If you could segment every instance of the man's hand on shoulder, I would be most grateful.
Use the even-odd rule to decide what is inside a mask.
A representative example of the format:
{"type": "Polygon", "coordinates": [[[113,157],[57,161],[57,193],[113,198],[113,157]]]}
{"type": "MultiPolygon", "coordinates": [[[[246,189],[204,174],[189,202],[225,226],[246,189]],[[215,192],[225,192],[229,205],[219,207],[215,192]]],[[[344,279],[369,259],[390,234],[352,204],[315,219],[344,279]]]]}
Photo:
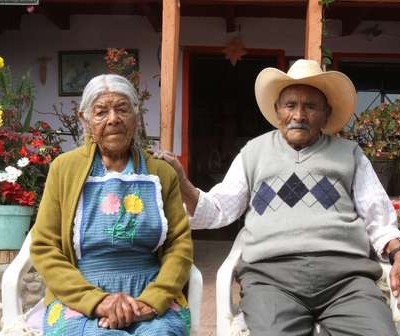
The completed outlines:
{"type": "Polygon", "coordinates": [[[176,154],[166,151],[149,151],[153,156],[154,158],[161,159],[167,162],[173,167],[177,174],[178,178],[180,182],[184,181],[186,179],[186,175],[183,167],[176,154]]]}
{"type": "Polygon", "coordinates": [[[150,151],[155,158],[162,159],[169,163],[175,170],[177,174],[180,186],[181,193],[183,202],[185,203],[188,213],[193,217],[199,198],[199,192],[193,184],[189,180],[186,175],[183,167],[181,163],[175,154],[167,151],[161,151],[155,152],[150,151]]]}

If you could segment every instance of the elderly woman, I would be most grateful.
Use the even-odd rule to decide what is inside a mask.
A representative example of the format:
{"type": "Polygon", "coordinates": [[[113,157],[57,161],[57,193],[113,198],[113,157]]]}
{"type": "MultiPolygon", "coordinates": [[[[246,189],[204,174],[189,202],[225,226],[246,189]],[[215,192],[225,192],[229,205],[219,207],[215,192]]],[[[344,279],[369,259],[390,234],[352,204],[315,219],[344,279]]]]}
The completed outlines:
{"type": "Polygon", "coordinates": [[[80,107],[80,117],[87,134],[85,145],[58,157],[51,166],[36,222],[32,230],[31,256],[35,267],[43,277],[47,287],[45,301],[47,308],[43,323],[45,335],[178,335],[188,335],[190,327],[190,316],[182,289],[188,278],[192,260],[192,245],[188,223],[182,204],[177,177],[173,169],[165,162],[157,160],[140,150],[137,138],[138,97],[134,87],[123,77],[116,75],[101,75],[92,79],[84,90],[80,107]]]}

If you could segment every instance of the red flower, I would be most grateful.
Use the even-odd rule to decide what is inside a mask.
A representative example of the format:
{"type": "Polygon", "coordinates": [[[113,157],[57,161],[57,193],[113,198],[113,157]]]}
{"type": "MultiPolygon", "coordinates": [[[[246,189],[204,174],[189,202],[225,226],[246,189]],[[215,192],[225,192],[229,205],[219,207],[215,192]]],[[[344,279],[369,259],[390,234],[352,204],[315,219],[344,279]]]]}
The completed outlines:
{"type": "Polygon", "coordinates": [[[41,139],[33,139],[31,143],[32,147],[37,148],[42,148],[44,145],[44,141],[41,139]]]}
{"type": "Polygon", "coordinates": [[[35,202],[35,193],[31,191],[30,192],[24,191],[20,191],[22,192],[18,192],[15,196],[15,200],[19,202],[20,205],[29,206],[33,206],[35,202]]]}
{"type": "Polygon", "coordinates": [[[51,155],[47,154],[46,154],[42,160],[41,163],[44,164],[50,163],[52,158],[51,155]]]}
{"type": "Polygon", "coordinates": [[[34,192],[30,191],[31,192],[24,191],[19,183],[10,183],[5,181],[5,182],[0,183],[1,196],[6,199],[10,203],[18,203],[19,205],[32,206],[34,205],[36,196],[34,192]]]}
{"type": "Polygon", "coordinates": [[[25,192],[19,183],[10,183],[5,181],[0,184],[0,188],[1,194],[2,197],[7,200],[8,203],[18,203],[19,205],[23,205],[30,206],[34,205],[35,199],[35,193],[33,192],[25,192]]]}
{"type": "Polygon", "coordinates": [[[0,184],[0,191],[2,196],[6,198],[10,198],[11,197],[21,190],[22,190],[21,186],[17,183],[12,183],[5,181],[0,184]]]}
{"type": "Polygon", "coordinates": [[[392,203],[393,207],[394,205],[395,210],[399,210],[400,208],[400,201],[398,200],[393,200],[392,203]]]}
{"type": "MultiPolygon", "coordinates": [[[[18,205],[35,206],[41,198],[49,168],[51,160],[62,151],[59,146],[62,141],[59,133],[52,130],[47,122],[36,121],[34,125],[28,125],[29,118],[25,118],[34,100],[33,94],[34,88],[29,76],[23,76],[19,83],[13,83],[9,69],[5,69],[4,80],[11,89],[6,92],[0,92],[0,100],[3,106],[4,113],[2,115],[3,122],[0,128],[0,205],[18,205]],[[51,148],[59,147],[57,153],[51,148]],[[20,116],[24,116],[22,121],[20,116]]],[[[55,113],[49,113],[59,117],[57,109],[55,113]]],[[[73,115],[78,114],[77,110],[73,110],[73,115]]]]}
{"type": "Polygon", "coordinates": [[[37,154],[32,154],[29,158],[30,162],[34,164],[39,164],[41,163],[41,159],[39,155],[37,154]]]}
{"type": "Polygon", "coordinates": [[[28,155],[28,151],[25,145],[23,145],[19,151],[19,154],[23,157],[27,157],[28,155]]]}

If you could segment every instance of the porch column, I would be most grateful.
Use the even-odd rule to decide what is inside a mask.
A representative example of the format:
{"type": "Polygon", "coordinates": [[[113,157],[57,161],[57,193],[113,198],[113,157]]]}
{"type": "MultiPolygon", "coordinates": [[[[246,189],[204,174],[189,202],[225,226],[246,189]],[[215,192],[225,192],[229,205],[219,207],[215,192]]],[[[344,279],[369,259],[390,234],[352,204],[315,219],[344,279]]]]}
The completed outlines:
{"type": "Polygon", "coordinates": [[[319,0],[308,0],[307,13],[305,34],[305,59],[311,59],[316,61],[321,65],[322,55],[321,45],[322,39],[322,7],[319,3],[319,0]]]}
{"type": "Polygon", "coordinates": [[[161,95],[160,99],[161,107],[161,141],[160,145],[163,150],[173,151],[173,145],[174,125],[177,78],[178,49],[179,41],[180,5],[179,0],[163,0],[162,29],[162,43],[161,66],[161,95]]]}

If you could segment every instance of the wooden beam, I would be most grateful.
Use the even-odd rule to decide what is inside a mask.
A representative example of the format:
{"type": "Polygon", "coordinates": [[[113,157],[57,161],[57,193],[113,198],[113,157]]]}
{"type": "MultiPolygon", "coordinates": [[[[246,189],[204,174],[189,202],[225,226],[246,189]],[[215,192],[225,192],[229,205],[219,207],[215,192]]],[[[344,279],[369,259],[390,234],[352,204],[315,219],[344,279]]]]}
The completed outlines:
{"type": "Polygon", "coordinates": [[[161,30],[161,23],[160,10],[157,8],[152,7],[151,5],[147,3],[142,3],[144,4],[139,4],[139,7],[144,16],[146,16],[147,19],[152,26],[155,32],[159,33],[161,30]]]}
{"type": "MultiPolygon", "coordinates": [[[[307,4],[307,0],[181,0],[182,6],[191,5],[212,5],[216,6],[221,5],[232,5],[236,6],[247,5],[257,5],[280,6],[299,6],[307,4]]],[[[108,0],[40,0],[40,4],[62,4],[64,5],[79,4],[83,5],[88,4],[94,5],[107,4],[119,5],[126,4],[134,5],[143,4],[155,4],[159,2],[159,0],[116,0],[112,1],[108,0]]],[[[396,5],[400,4],[400,0],[335,0],[334,6],[346,5],[353,6],[353,5],[360,6],[368,5],[369,6],[379,6],[396,5]]]]}
{"type": "Polygon", "coordinates": [[[362,16],[357,13],[350,13],[354,15],[347,15],[343,17],[342,22],[342,31],[341,35],[344,36],[351,35],[360,24],[362,20],[362,16]]]}
{"type": "Polygon", "coordinates": [[[177,81],[177,72],[179,35],[180,17],[180,5],[179,0],[163,0],[162,29],[162,47],[161,70],[161,96],[160,100],[161,104],[161,148],[164,150],[173,151],[173,143],[175,112],[176,91],[177,81]]]}
{"type": "Polygon", "coordinates": [[[115,5],[113,6],[120,5],[135,5],[149,3],[155,3],[159,1],[157,0],[117,0],[113,1],[107,0],[40,0],[40,4],[42,5],[49,4],[70,5],[76,4],[83,5],[115,5]]]}
{"type": "Polygon", "coordinates": [[[70,16],[68,12],[55,11],[44,9],[44,15],[55,25],[60,29],[63,30],[69,30],[70,28],[70,16]]]}
{"type": "Polygon", "coordinates": [[[0,6],[0,31],[5,32],[3,31],[10,30],[19,30],[20,28],[21,20],[23,15],[28,15],[24,6],[0,6]]]}
{"type": "Polygon", "coordinates": [[[378,6],[396,5],[400,5],[400,0],[336,0],[334,3],[335,6],[338,5],[361,6],[366,6],[364,5],[373,6],[378,6]]]}
{"type": "Polygon", "coordinates": [[[322,7],[319,3],[319,0],[309,0],[307,10],[306,24],[305,49],[305,58],[314,60],[321,64],[322,56],[321,48],[322,36],[322,7]]]}
{"type": "MultiPolygon", "coordinates": [[[[305,4],[308,0],[182,0],[182,5],[191,4],[205,4],[222,5],[220,4],[229,5],[257,5],[261,4],[272,5],[285,5],[283,6],[292,5],[305,4]]],[[[335,0],[334,5],[347,4],[375,5],[400,4],[400,0],[335,0]]]]}
{"type": "Polygon", "coordinates": [[[227,33],[236,31],[237,29],[235,19],[235,7],[233,6],[227,6],[226,9],[226,15],[225,19],[226,25],[226,31],[227,33]]]}
{"type": "Polygon", "coordinates": [[[205,5],[261,5],[284,5],[284,6],[288,5],[292,5],[305,4],[308,0],[182,0],[182,5],[192,4],[205,5]]]}

